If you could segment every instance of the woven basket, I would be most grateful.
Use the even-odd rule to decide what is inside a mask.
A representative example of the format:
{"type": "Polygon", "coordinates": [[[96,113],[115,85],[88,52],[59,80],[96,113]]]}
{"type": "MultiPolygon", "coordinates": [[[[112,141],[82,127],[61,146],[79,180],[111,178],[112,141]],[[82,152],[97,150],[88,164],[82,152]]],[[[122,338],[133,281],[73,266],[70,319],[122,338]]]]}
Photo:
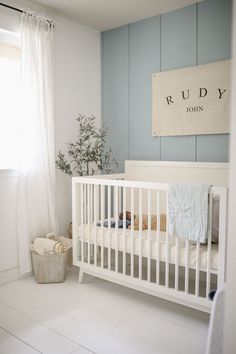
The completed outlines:
{"type": "Polygon", "coordinates": [[[31,250],[32,263],[34,276],[37,283],[59,283],[65,281],[66,274],[66,270],[67,252],[63,253],[54,255],[39,255],[32,251],[31,250]]]}

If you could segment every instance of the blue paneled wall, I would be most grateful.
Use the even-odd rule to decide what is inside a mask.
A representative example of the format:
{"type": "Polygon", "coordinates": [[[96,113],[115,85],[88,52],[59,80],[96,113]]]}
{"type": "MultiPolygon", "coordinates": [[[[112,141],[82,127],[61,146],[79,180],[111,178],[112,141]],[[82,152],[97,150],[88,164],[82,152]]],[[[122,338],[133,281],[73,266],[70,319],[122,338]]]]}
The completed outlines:
{"type": "Polygon", "coordinates": [[[152,137],[152,73],[162,71],[212,62],[219,60],[231,58],[231,0],[206,0],[195,5],[118,28],[102,33],[102,121],[110,128],[109,141],[114,154],[119,160],[122,171],[124,159],[196,161],[228,161],[228,142],[229,138],[227,134],[215,135],[164,137],[152,137]]]}

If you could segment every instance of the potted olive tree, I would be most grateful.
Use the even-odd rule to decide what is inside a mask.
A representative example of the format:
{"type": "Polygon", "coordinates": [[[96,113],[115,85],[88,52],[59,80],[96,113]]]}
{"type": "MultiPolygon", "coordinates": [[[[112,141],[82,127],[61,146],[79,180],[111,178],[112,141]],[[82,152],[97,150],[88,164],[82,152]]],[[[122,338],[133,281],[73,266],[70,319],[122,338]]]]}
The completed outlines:
{"type": "Polygon", "coordinates": [[[105,147],[105,140],[108,130],[108,129],[96,127],[96,121],[95,117],[89,117],[79,114],[76,119],[79,126],[78,134],[75,141],[67,144],[67,154],[65,154],[60,151],[57,155],[56,164],[59,169],[70,176],[76,176],[93,175],[100,172],[105,173],[110,173],[119,165],[116,159],[112,157],[111,147],[106,152],[105,147]]]}
{"type": "MultiPolygon", "coordinates": [[[[112,172],[119,165],[116,159],[112,157],[111,147],[107,151],[105,148],[105,140],[108,130],[103,128],[96,128],[96,121],[95,117],[89,117],[79,114],[76,119],[79,126],[78,134],[75,141],[67,144],[67,153],[65,154],[60,151],[57,155],[56,166],[66,174],[70,176],[76,176],[93,175],[101,172],[107,174],[112,172]]],[[[72,223],[70,223],[68,231],[69,238],[72,238],[72,223]]]]}

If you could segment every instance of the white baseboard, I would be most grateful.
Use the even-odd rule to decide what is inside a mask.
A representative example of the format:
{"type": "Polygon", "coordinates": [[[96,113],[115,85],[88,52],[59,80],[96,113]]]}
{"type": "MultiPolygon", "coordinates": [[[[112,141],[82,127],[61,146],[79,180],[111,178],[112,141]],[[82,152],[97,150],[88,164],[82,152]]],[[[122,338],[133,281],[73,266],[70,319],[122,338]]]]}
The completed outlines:
{"type": "Polygon", "coordinates": [[[27,273],[23,275],[21,275],[18,267],[3,271],[1,271],[0,274],[0,285],[3,285],[11,282],[14,281],[24,278],[32,274],[31,272],[27,273]]]}

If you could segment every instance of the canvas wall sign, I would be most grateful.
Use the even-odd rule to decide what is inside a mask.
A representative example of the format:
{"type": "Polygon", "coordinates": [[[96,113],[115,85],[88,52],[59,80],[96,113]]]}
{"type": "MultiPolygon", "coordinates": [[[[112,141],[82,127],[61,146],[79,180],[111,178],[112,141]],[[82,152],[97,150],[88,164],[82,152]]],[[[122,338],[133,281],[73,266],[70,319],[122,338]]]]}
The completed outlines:
{"type": "Polygon", "coordinates": [[[225,60],[204,65],[157,73],[153,74],[152,79],[153,98],[152,117],[152,136],[158,136],[194,135],[201,134],[214,134],[229,133],[230,91],[230,60],[225,60]]]}

